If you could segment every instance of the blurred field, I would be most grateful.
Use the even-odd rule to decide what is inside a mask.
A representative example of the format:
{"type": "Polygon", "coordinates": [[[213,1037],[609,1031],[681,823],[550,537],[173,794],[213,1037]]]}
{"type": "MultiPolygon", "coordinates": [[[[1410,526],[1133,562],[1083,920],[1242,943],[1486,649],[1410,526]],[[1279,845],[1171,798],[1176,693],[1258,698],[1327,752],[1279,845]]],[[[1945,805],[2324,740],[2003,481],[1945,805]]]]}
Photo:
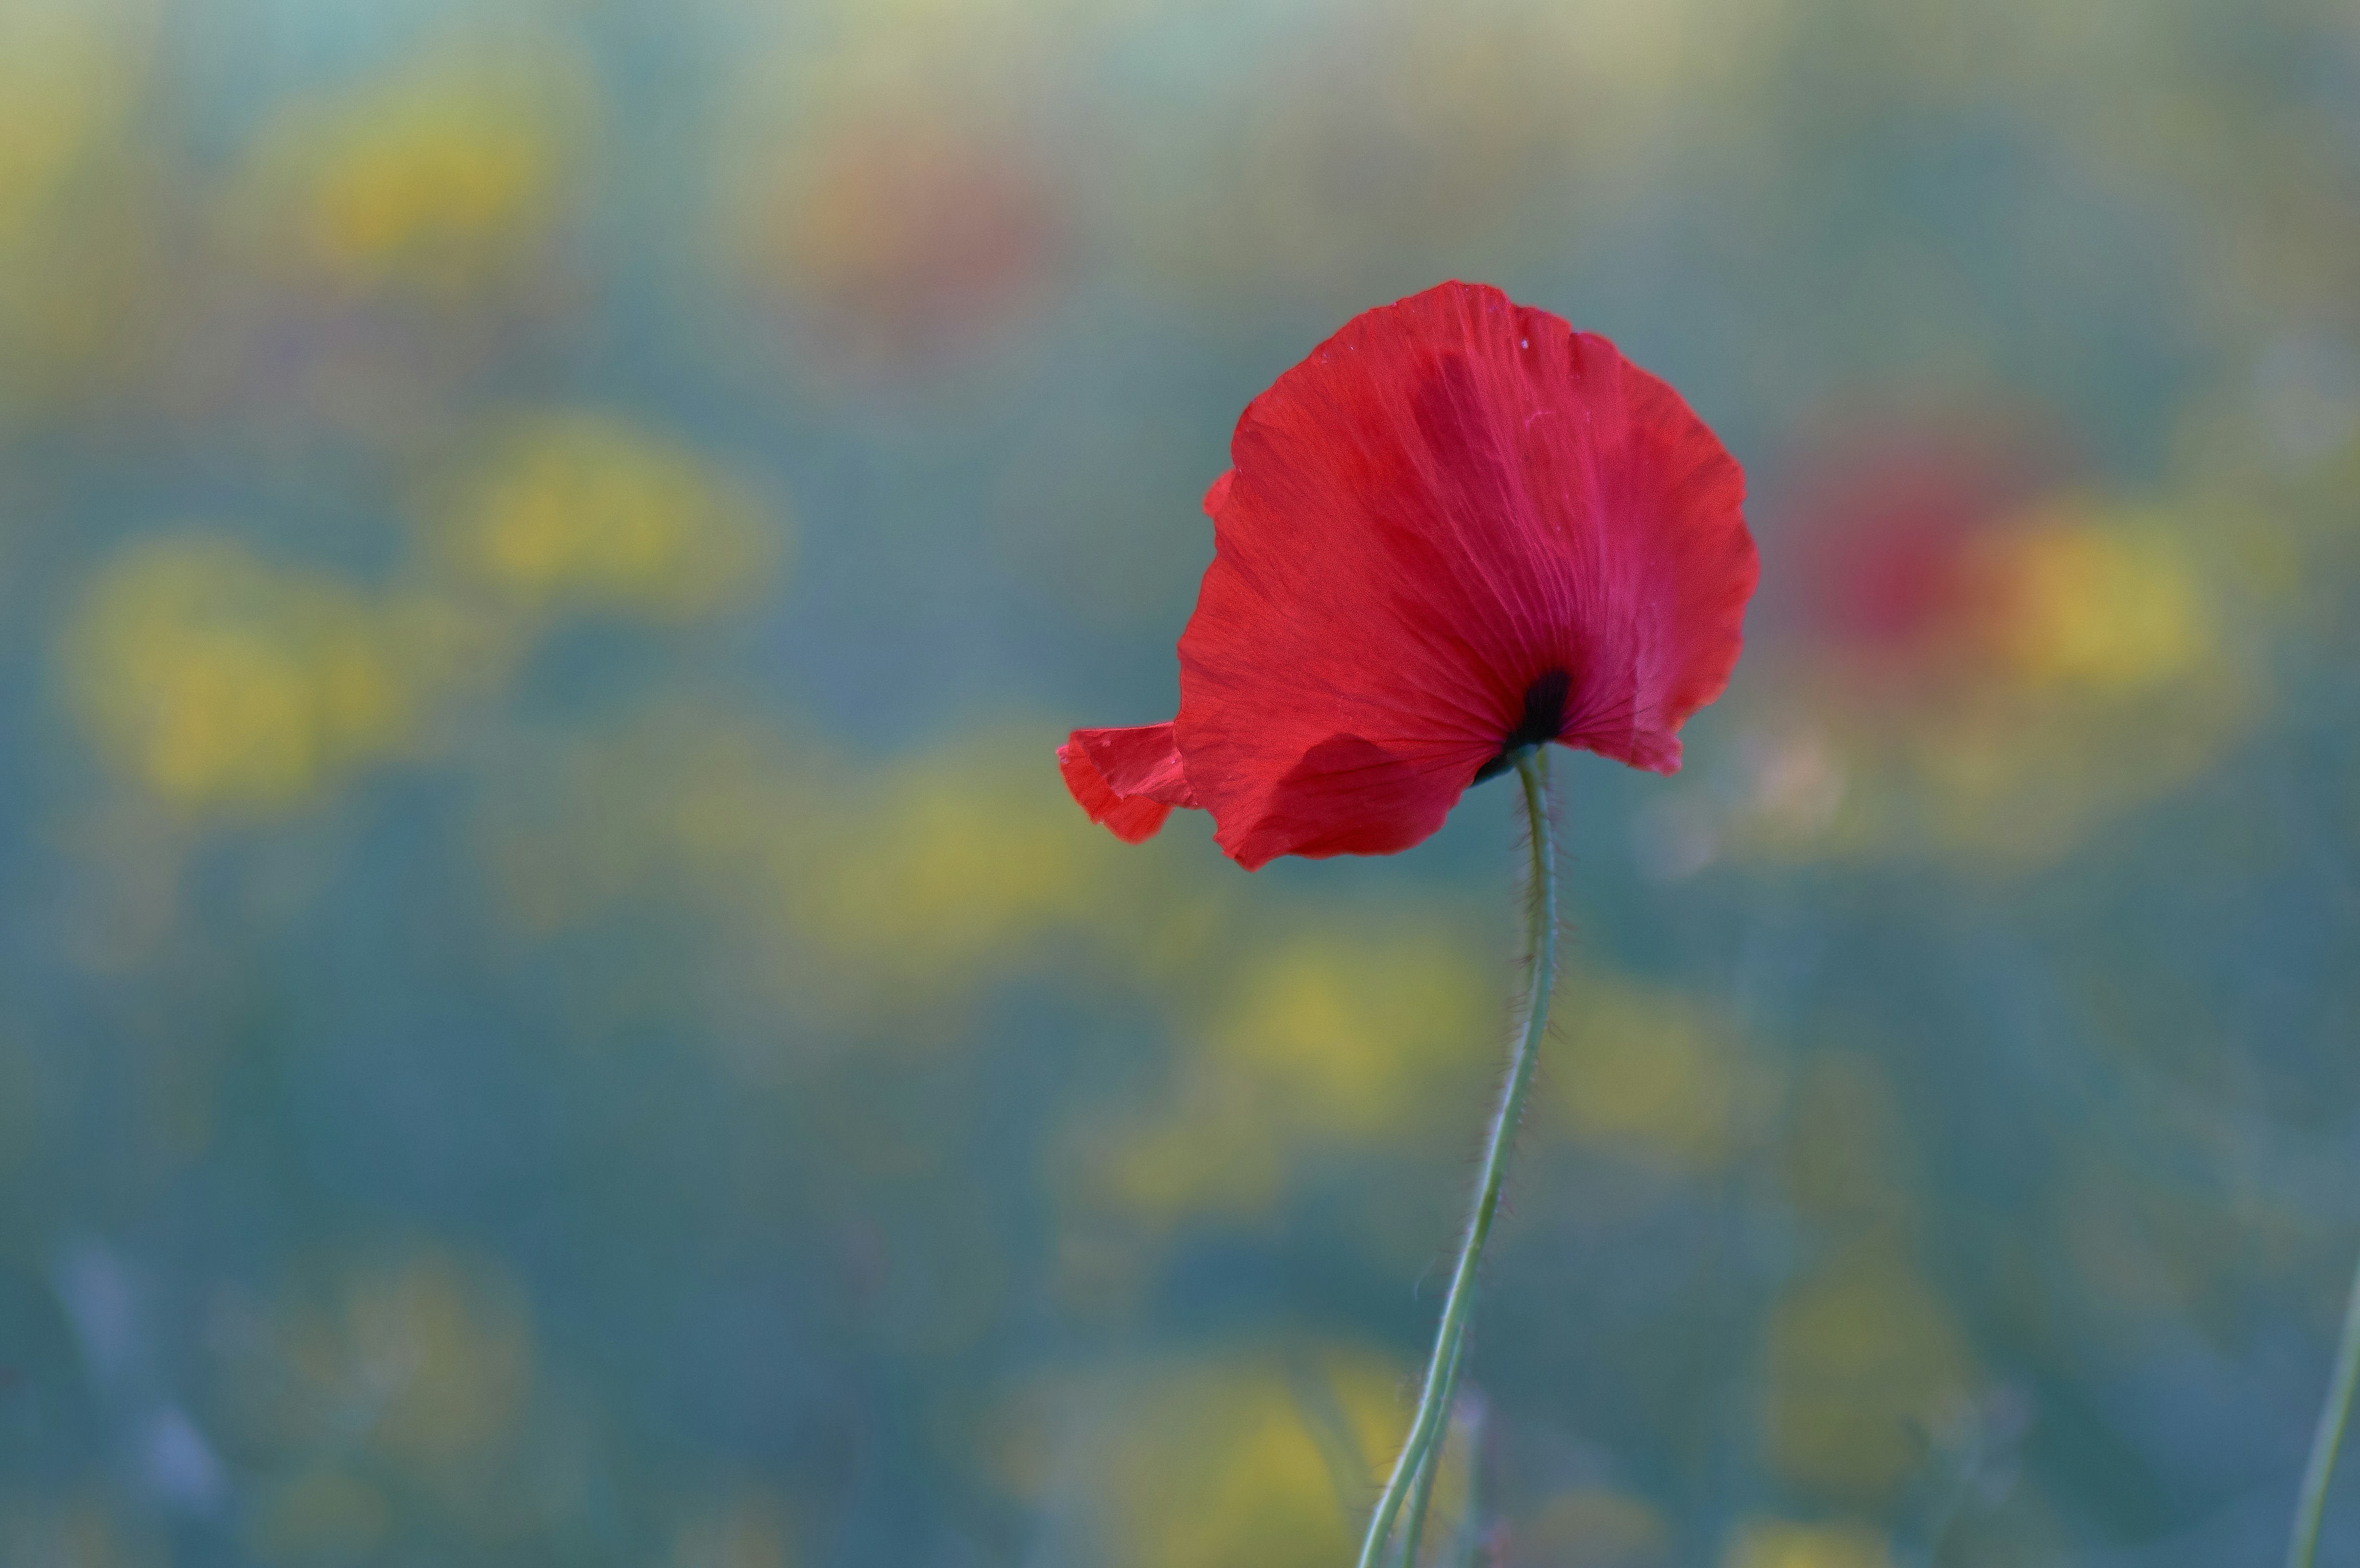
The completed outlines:
{"type": "MultiPolygon", "coordinates": [[[[2360,1221],[2360,14],[2341,1],[1328,0],[1164,7],[1135,0],[0,1],[0,1563],[37,1568],[659,1564],[659,1568],[1289,1568],[1339,1564],[1406,1412],[1501,1046],[1512,975],[1513,791],[1473,792],[1438,839],[1392,861],[1229,866],[1198,817],[1127,851],[1074,810],[1050,756],[1066,727],[1160,720],[1210,532],[1196,508],[1243,403],[1354,311],[1459,275],[1601,331],[1682,390],[1747,465],[1765,571],[1744,665],[1670,781],[1576,757],[1561,767],[1574,961],[1487,1282],[1441,1508],[1494,1568],[2164,1568],[2276,1560],[2360,1221]]],[[[2360,1552],[2360,1478],[2331,1501],[2329,1555],[2360,1552]]]]}

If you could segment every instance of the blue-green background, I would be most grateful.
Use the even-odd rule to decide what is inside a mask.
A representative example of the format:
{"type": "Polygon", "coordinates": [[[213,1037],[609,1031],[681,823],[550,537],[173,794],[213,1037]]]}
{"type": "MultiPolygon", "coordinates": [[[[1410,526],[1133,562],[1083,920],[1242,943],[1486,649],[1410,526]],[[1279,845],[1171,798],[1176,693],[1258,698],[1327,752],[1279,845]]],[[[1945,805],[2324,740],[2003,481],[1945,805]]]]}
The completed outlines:
{"type": "MultiPolygon", "coordinates": [[[[833,5],[0,0],[0,1563],[76,1568],[188,1564],[1164,1567],[1340,1563],[1412,1394],[1515,989],[1515,801],[1491,785],[1404,855],[1236,870],[1193,814],[1134,850],[1087,824],[1051,760],[1066,728],[1163,719],[1210,529],[1196,509],[1240,407],[1352,313],[1455,275],[1560,313],[1674,382],[1746,465],[1765,572],[1743,664],[1671,780],[1559,755],[1570,972],[1485,1285],[1432,1563],[1802,1568],[2268,1563],[2279,1550],[2360,1229],[2360,15],[2331,0],[1153,5],[1147,0],[840,0],[833,5]]],[[[2360,1550],[2360,1481],[2332,1497],[2327,1560],[2360,1550]]]]}

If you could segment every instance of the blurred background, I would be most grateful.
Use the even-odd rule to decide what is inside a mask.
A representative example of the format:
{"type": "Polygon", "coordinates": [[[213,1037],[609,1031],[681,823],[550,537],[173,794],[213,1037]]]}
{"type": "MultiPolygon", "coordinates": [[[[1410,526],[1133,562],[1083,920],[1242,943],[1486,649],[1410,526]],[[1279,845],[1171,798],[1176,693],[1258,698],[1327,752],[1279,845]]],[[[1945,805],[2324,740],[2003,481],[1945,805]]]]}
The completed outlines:
{"type": "MultiPolygon", "coordinates": [[[[1765,570],[1743,667],[1671,780],[1560,757],[1573,962],[1480,1306],[1431,1562],[1519,1568],[1888,1568],[2274,1562],[2360,1235],[2360,17],[2344,0],[1460,0],[1131,1],[0,0],[0,1560],[13,1565],[1218,1568],[1339,1564],[1406,1415],[1505,1039],[1515,934],[1513,787],[1472,791],[1437,838],[1394,859],[1231,866],[1193,814],[1131,851],[1082,819],[1052,763],[1067,727],[1162,720],[1210,529],[1196,509],[1243,403],[1356,311],[1458,275],[1600,331],[1681,389],[1746,464],[1765,570]]],[[[2360,1552],[2358,1476],[2330,1502],[2329,1552],[2360,1552]]]]}

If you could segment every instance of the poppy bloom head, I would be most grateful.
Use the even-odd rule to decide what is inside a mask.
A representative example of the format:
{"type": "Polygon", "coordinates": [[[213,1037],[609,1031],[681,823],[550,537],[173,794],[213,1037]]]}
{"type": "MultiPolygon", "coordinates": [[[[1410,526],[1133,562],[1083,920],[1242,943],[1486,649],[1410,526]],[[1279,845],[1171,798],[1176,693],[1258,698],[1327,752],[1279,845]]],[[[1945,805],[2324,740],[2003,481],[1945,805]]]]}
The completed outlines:
{"type": "Polygon", "coordinates": [[[1058,754],[1066,784],[1089,815],[1131,843],[1153,833],[1175,805],[1209,810],[1222,850],[1251,870],[1281,855],[1382,854],[1404,849],[1434,833],[1465,788],[1509,767],[1519,749],[1553,741],[1667,774],[1680,765],[1679,724],[1723,690],[1740,650],[1743,612],[1757,580],[1757,559],[1741,512],[1743,475],[1717,439],[1668,386],[1625,362],[1611,343],[1484,286],[1451,282],[1358,317],[1246,407],[1231,440],[1232,466],[1206,495],[1217,550],[1179,645],[1182,702],[1170,724],[1075,732],[1058,754]]]}

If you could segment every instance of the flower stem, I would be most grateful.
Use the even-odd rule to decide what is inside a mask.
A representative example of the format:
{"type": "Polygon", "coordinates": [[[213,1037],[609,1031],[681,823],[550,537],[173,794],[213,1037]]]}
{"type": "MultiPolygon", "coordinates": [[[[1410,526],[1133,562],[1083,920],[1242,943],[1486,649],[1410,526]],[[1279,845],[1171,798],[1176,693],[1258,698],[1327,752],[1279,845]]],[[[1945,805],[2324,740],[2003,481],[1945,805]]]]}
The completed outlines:
{"type": "Polygon", "coordinates": [[[2287,1563],[2289,1568],[2310,1568],[2313,1562],[2328,1486],[2360,1377],[2360,1272],[2355,1275],[2347,1301],[2327,1399],[2319,1418],[2300,1495],[2287,1563]]]}
{"type": "Polygon", "coordinates": [[[1401,1534],[1404,1543],[1399,1561],[1400,1568],[1416,1568],[1416,1556],[1434,1489],[1446,1452],[1455,1400],[1455,1388],[1465,1345],[1462,1336],[1442,1375],[1440,1404],[1445,1419],[1419,1467],[1401,1534]]]}
{"type": "MultiPolygon", "coordinates": [[[[1371,1518],[1357,1568],[1377,1568],[1384,1547],[1419,1470],[1432,1450],[1437,1465],[1458,1359],[1474,1295],[1475,1274],[1499,1203],[1509,1152],[1533,1074],[1555,977],[1557,898],[1546,765],[1539,747],[1527,747],[1515,755],[1530,823],[1531,889],[1529,914],[1530,986],[1522,1029],[1491,1132],[1464,1243],[1449,1285],[1421,1398],[1406,1440],[1371,1518]]],[[[1403,1560],[1414,1567],[1417,1543],[1412,1534],[1403,1560]]]]}

